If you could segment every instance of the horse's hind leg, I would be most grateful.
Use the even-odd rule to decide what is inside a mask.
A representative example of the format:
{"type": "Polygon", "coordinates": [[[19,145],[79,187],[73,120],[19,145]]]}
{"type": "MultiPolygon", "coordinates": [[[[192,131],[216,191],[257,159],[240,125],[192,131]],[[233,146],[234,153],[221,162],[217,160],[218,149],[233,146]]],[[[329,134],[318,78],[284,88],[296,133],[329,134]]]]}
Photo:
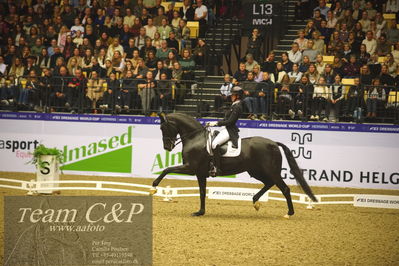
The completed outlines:
{"type": "Polygon", "coordinates": [[[272,180],[268,179],[264,180],[260,180],[264,183],[264,187],[257,193],[253,196],[253,202],[254,208],[258,211],[260,207],[260,202],[258,201],[264,194],[265,193],[274,185],[274,182],[272,180]]]}
{"type": "Polygon", "coordinates": [[[288,207],[288,214],[283,217],[288,218],[294,214],[294,210],[293,206],[290,192],[290,188],[287,186],[281,177],[282,176],[278,176],[277,180],[275,180],[276,182],[276,186],[279,188],[286,199],[288,207]]]}

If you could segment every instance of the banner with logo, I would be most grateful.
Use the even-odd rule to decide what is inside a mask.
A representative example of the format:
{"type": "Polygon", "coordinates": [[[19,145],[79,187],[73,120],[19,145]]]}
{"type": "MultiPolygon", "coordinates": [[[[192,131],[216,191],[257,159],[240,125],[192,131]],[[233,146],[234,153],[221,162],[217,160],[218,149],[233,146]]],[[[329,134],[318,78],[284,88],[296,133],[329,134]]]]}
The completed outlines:
{"type": "MultiPolygon", "coordinates": [[[[155,178],[167,167],[182,164],[181,144],[170,153],[163,149],[162,136],[159,127],[159,119],[155,118],[135,117],[89,116],[38,114],[0,114],[0,157],[0,171],[35,172],[34,166],[26,163],[32,158],[30,154],[39,143],[62,150],[65,156],[62,170],[66,173],[76,174],[155,178]]],[[[284,122],[239,121],[241,137],[262,136],[285,144],[290,148],[303,172],[305,179],[313,186],[345,187],[387,189],[399,189],[399,130],[398,126],[284,122]]],[[[212,181],[219,181],[252,183],[259,182],[245,173],[236,175],[208,179],[212,181]]],[[[281,174],[287,184],[296,184],[283,155],[283,168],[281,174]]],[[[196,178],[170,174],[165,178],[190,179],[196,178]]]]}

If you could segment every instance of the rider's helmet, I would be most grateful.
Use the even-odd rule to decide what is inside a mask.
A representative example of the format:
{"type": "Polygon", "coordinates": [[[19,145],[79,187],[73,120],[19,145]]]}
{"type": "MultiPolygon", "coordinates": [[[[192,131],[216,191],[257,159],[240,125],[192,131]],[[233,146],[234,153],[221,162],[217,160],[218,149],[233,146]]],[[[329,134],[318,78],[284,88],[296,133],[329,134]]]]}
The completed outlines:
{"type": "Polygon", "coordinates": [[[242,88],[238,86],[234,86],[231,90],[231,92],[234,96],[235,95],[239,96],[240,100],[242,98],[244,93],[242,88]]]}

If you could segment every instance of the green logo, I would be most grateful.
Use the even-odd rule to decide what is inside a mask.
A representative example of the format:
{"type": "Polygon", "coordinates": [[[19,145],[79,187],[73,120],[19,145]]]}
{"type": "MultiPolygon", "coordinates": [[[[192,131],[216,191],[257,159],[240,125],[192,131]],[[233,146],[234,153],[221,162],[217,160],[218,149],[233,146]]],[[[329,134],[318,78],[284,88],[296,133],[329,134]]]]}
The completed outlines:
{"type": "MultiPolygon", "coordinates": [[[[158,175],[162,173],[163,170],[169,167],[179,165],[183,163],[182,157],[182,153],[181,152],[173,153],[168,152],[170,151],[166,151],[162,154],[160,153],[156,154],[152,165],[151,171],[154,175],[158,175]]],[[[220,177],[230,178],[234,178],[237,176],[235,175],[231,175],[229,176],[222,176],[220,177]]],[[[169,175],[184,175],[182,174],[176,174],[172,173],[169,175]]]]}
{"type": "Polygon", "coordinates": [[[127,173],[131,173],[132,167],[132,126],[129,126],[126,132],[118,136],[113,136],[107,139],[103,139],[89,144],[71,148],[67,145],[63,146],[64,160],[64,164],[61,168],[62,170],[81,171],[106,172],[127,173]]]}

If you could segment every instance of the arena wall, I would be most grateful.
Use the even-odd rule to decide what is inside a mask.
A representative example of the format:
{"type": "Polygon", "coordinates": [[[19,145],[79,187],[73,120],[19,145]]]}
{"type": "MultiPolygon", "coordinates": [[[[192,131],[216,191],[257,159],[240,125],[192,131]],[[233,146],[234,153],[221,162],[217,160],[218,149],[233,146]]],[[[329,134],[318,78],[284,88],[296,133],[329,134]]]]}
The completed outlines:
{"type": "MultiPolygon", "coordinates": [[[[30,154],[39,143],[63,150],[65,155],[63,170],[66,173],[76,174],[155,178],[165,167],[182,164],[181,145],[179,145],[171,152],[164,151],[158,118],[125,116],[12,113],[0,113],[0,171],[35,172],[34,166],[26,163],[32,158],[30,154]]],[[[241,131],[241,137],[262,136],[284,143],[292,150],[310,185],[315,186],[389,189],[399,189],[399,127],[391,125],[308,123],[279,121],[253,121],[241,120],[239,124],[241,131]]],[[[213,178],[210,181],[243,182],[247,183],[258,182],[245,173],[233,176],[213,178]]],[[[288,184],[296,184],[284,160],[282,175],[288,184]]],[[[180,178],[189,179],[194,178],[178,175],[169,175],[168,178],[180,178]]],[[[203,124],[208,120],[202,119],[203,124]]]]}

